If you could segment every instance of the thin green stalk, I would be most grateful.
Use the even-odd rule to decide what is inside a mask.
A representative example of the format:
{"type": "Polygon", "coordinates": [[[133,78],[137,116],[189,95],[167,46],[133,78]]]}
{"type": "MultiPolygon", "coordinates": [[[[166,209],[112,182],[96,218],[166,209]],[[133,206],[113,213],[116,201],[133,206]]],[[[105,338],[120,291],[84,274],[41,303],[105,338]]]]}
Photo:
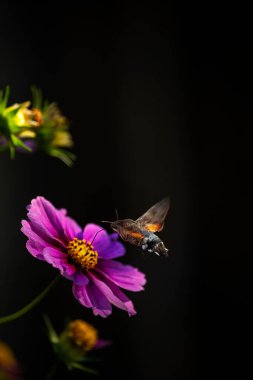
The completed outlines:
{"type": "Polygon", "coordinates": [[[60,275],[58,275],[39,295],[28,304],[24,307],[18,311],[12,314],[8,315],[4,317],[0,317],[0,324],[8,323],[21,317],[27,313],[35,307],[48,293],[52,288],[58,281],[60,277],[60,275]]]}

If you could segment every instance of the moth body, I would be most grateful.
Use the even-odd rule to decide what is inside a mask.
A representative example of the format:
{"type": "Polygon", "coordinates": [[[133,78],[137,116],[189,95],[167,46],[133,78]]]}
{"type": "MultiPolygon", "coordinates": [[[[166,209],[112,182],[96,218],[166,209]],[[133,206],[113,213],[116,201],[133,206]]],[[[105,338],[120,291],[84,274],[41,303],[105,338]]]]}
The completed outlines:
{"type": "Polygon", "coordinates": [[[159,256],[168,256],[168,250],[165,246],[161,239],[154,232],[160,232],[163,228],[165,218],[169,209],[170,202],[167,197],[150,208],[149,210],[136,220],[128,219],[121,220],[117,220],[113,222],[108,222],[113,230],[119,234],[122,239],[135,246],[139,248],[142,252],[149,253],[153,253],[159,256]]]}
{"type": "Polygon", "coordinates": [[[142,242],[141,248],[143,252],[154,253],[159,256],[168,256],[168,250],[165,246],[164,244],[158,236],[153,233],[147,233],[142,242]]]}

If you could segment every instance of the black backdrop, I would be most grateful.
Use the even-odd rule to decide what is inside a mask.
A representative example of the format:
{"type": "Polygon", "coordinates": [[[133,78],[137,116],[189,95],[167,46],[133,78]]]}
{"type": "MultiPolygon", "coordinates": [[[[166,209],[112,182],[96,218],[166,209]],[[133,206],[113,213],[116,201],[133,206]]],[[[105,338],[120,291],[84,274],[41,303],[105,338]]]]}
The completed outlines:
{"type": "MultiPolygon", "coordinates": [[[[6,155],[0,156],[0,218],[1,264],[0,268],[1,316],[21,307],[43,289],[56,274],[54,268],[33,259],[25,250],[25,240],[20,231],[20,221],[25,215],[25,206],[38,194],[45,196],[58,207],[65,207],[80,224],[114,218],[115,206],[122,217],[136,217],[168,193],[171,197],[172,205],[162,237],[171,250],[171,258],[165,261],[153,256],[144,259],[129,246],[126,260],[137,266],[147,274],[148,282],[145,292],[131,295],[139,314],[131,319],[124,312],[114,309],[112,316],[104,320],[81,307],[71,296],[71,283],[63,280],[36,310],[18,321],[0,327],[0,337],[11,344],[23,365],[27,379],[42,379],[53,358],[45,333],[41,313],[48,313],[58,331],[63,327],[65,316],[83,318],[95,324],[105,338],[113,339],[114,344],[99,355],[104,359],[100,365],[102,378],[163,379],[200,379],[227,378],[234,373],[243,378],[250,369],[252,309],[251,290],[252,257],[250,253],[250,214],[252,158],[252,35],[249,9],[206,5],[185,7],[171,3],[166,6],[154,2],[153,6],[124,3],[123,7],[95,1],[79,5],[74,1],[62,6],[48,2],[7,2],[1,2],[0,44],[1,48],[0,85],[10,84],[12,89],[11,101],[24,100],[30,96],[29,88],[32,83],[42,88],[46,98],[57,101],[62,109],[73,121],[73,133],[78,160],[71,170],[51,157],[19,155],[14,162],[6,155]]],[[[55,378],[78,379],[90,377],[76,372],[70,374],[62,369],[55,378]]]]}

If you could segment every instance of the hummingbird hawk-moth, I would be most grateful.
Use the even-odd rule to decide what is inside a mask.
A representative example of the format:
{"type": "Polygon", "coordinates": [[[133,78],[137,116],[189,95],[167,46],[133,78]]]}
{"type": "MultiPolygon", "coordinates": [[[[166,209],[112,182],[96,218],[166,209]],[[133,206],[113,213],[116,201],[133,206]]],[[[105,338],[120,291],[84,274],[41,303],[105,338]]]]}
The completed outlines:
{"type": "Polygon", "coordinates": [[[169,198],[165,198],[151,207],[151,208],[135,221],[131,219],[117,220],[113,222],[104,221],[105,223],[109,223],[112,229],[119,234],[122,239],[137,247],[146,253],[154,253],[159,256],[168,256],[168,251],[161,239],[154,233],[159,232],[163,229],[164,223],[165,218],[168,212],[170,205],[169,198]]]}

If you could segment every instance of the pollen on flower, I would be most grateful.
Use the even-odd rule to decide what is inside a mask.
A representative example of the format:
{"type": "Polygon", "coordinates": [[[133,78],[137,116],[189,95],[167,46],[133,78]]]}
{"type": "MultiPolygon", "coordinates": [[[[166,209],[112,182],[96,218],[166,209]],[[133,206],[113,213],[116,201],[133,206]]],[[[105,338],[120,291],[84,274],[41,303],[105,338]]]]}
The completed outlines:
{"type": "Polygon", "coordinates": [[[98,255],[97,251],[94,250],[94,248],[90,242],[86,242],[86,240],[80,240],[76,238],[69,242],[69,243],[67,247],[67,252],[69,256],[72,263],[79,267],[83,270],[88,270],[93,268],[97,265],[98,259],[98,255]]]}
{"type": "Polygon", "coordinates": [[[30,103],[29,101],[20,105],[16,103],[13,107],[20,107],[14,118],[14,120],[17,126],[22,127],[38,127],[41,125],[42,119],[42,114],[40,110],[35,108],[31,110],[30,108],[29,110],[30,103]]]}
{"type": "Polygon", "coordinates": [[[39,127],[42,123],[42,112],[37,108],[33,108],[32,111],[33,115],[33,119],[37,124],[39,127]]]}
{"type": "Polygon", "coordinates": [[[71,322],[70,322],[67,327],[67,335],[75,345],[83,351],[87,351],[92,349],[96,344],[98,339],[98,333],[96,329],[91,325],[89,323],[85,322],[82,320],[75,320],[71,322]]]}

